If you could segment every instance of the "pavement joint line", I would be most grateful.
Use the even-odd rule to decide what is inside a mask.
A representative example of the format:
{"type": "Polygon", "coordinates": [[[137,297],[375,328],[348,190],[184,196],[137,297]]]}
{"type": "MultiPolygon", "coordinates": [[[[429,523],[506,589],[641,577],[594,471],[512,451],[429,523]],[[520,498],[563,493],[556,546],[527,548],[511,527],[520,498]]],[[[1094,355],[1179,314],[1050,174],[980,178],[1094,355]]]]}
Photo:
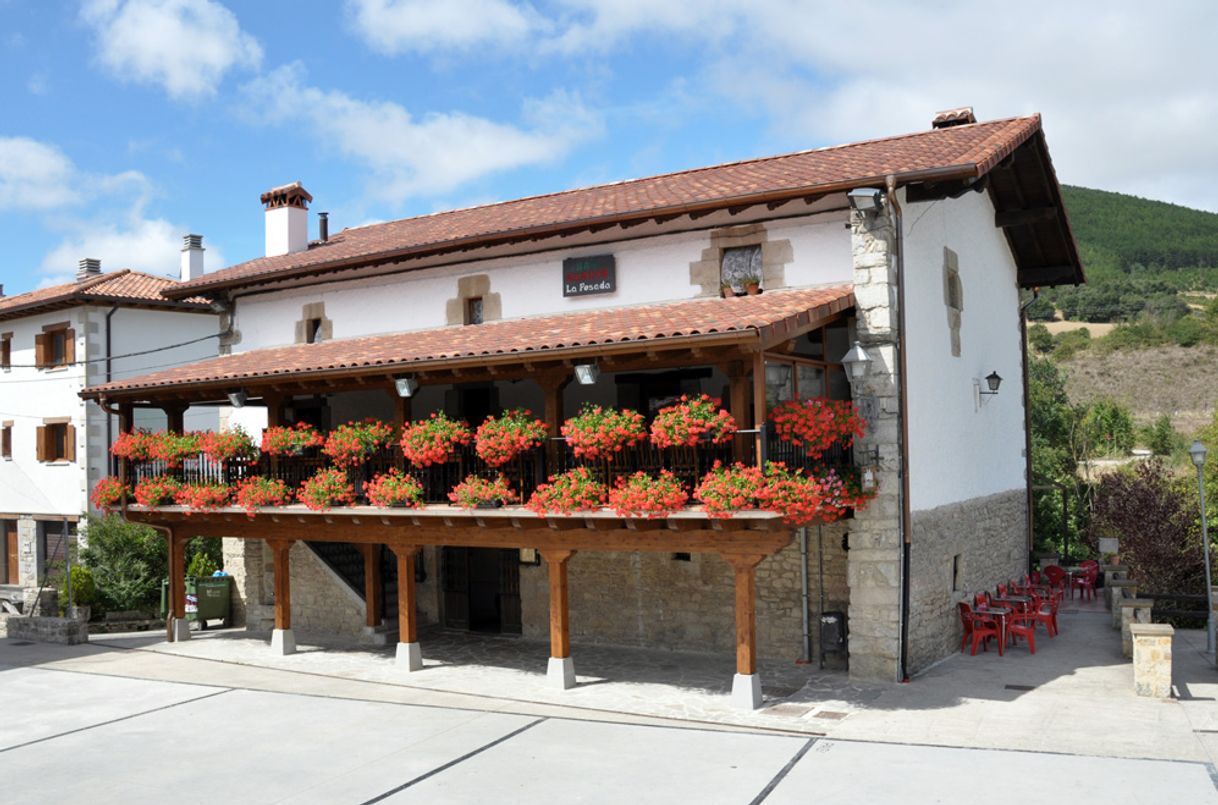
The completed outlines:
{"type": "MultiPolygon", "coordinates": [[[[727,731],[755,732],[761,734],[774,734],[792,737],[826,737],[825,733],[802,729],[678,718],[667,716],[625,712],[572,703],[555,703],[501,696],[375,680],[357,679],[338,675],[293,669],[286,669],[244,662],[160,651],[146,648],[119,646],[101,641],[91,641],[91,644],[104,645],[124,651],[151,654],[158,656],[251,668],[277,673],[294,674],[323,679],[409,690],[423,693],[442,694],[527,706],[541,706],[656,720],[679,722],[675,724],[637,724],[660,728],[702,730],[712,727],[727,731]]],[[[486,712],[470,706],[425,704],[421,703],[391,702],[413,706],[486,712]]],[[[300,693],[296,695],[368,701],[381,701],[356,697],[341,697],[318,694],[300,693]]],[[[606,723],[604,719],[563,716],[567,720],[606,723]]],[[[279,691],[254,688],[248,689],[275,693],[279,691]]],[[[209,686],[204,683],[183,683],[190,684],[209,686]]],[[[78,673],[93,673],[73,670],[78,673]]]]}
{"type": "Polygon", "coordinates": [[[798,762],[799,763],[816,742],[816,737],[806,741],[803,745],[774,776],[752,801],[749,805],[760,805],[785,778],[798,762]]]}
{"type": "Polygon", "coordinates": [[[360,805],[372,805],[428,779],[505,742],[546,721],[548,717],[539,717],[533,721],[518,728],[480,747],[435,768],[377,796],[365,801],[360,805]]]}
{"type": "MultiPolygon", "coordinates": [[[[618,720],[567,715],[543,717],[554,720],[660,729],[801,738],[807,737],[824,738],[826,733],[813,731],[706,721],[631,713],[570,705],[480,696],[486,700],[610,714],[626,719],[638,718],[677,723],[645,723],[627,720],[618,720]]],[[[5,666],[0,663],[0,667],[27,668],[40,671],[99,676],[120,679],[211,688],[224,687],[229,691],[239,691],[340,701],[350,701],[406,707],[447,710],[480,714],[494,713],[527,717],[533,714],[515,712],[503,708],[485,709],[464,705],[393,701],[359,696],[348,696],[235,685],[219,685],[200,682],[181,681],[67,668],[49,668],[37,666],[5,666]]],[[[476,695],[371,681],[246,665],[241,667],[252,667],[279,673],[293,673],[351,682],[462,696],[476,695]]],[[[180,658],[184,655],[160,655],[180,658]]],[[[212,661],[224,664],[237,664],[223,661],[212,661]]]]}
{"type": "Polygon", "coordinates": [[[194,703],[231,692],[233,688],[229,688],[201,696],[122,716],[112,719],[46,736],[15,745],[0,748],[0,753],[22,748],[74,734],[133,719],[180,706],[194,703]]]}

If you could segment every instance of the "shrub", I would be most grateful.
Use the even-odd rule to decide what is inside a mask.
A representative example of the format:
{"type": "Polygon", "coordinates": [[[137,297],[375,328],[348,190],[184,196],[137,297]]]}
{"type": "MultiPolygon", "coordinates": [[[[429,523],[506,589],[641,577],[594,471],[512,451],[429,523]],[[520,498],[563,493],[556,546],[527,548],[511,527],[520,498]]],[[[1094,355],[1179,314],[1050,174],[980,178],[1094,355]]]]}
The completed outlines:
{"type": "Polygon", "coordinates": [[[373,478],[366,490],[369,501],[374,505],[383,507],[400,506],[417,508],[423,505],[423,487],[415,478],[394,468],[373,478]]]}
{"type": "Polygon", "coordinates": [[[635,411],[609,409],[586,402],[578,415],[567,420],[561,427],[561,432],[577,458],[593,460],[600,458],[610,460],[623,449],[641,442],[647,435],[643,416],[635,411]]]}
{"type": "Polygon", "coordinates": [[[1148,430],[1147,435],[1147,445],[1155,455],[1164,456],[1171,455],[1180,443],[1180,438],[1172,425],[1170,417],[1165,414],[1157,418],[1148,430]]]}
{"type": "Polygon", "coordinates": [[[472,509],[482,504],[501,504],[515,498],[506,478],[502,476],[492,480],[470,475],[463,481],[456,485],[449,494],[449,498],[452,503],[463,508],[472,509]]]}
{"type": "Polygon", "coordinates": [[[268,427],[263,431],[260,448],[262,453],[272,456],[300,455],[306,448],[319,447],[323,445],[325,440],[313,426],[303,422],[299,422],[294,426],[289,427],[283,426],[268,427]]]}
{"type": "Polygon", "coordinates": [[[138,504],[147,507],[155,507],[172,503],[182,486],[181,482],[169,476],[156,476],[139,481],[134,488],[134,496],[138,504]]]}
{"type": "Polygon", "coordinates": [[[651,426],[651,440],[654,445],[661,448],[669,447],[694,446],[705,440],[718,444],[728,442],[737,431],[737,425],[729,412],[720,408],[721,400],[703,394],[696,398],[683,395],[677,404],[660,409],[651,426]]]}
{"type": "Polygon", "coordinates": [[[205,553],[199,552],[193,554],[187,566],[185,573],[186,577],[203,578],[212,576],[219,568],[218,564],[209,556],[205,553]]]}
{"type": "Polygon", "coordinates": [[[116,515],[103,517],[88,516],[83,530],[88,543],[80,552],[81,561],[91,570],[95,583],[98,605],[105,610],[152,610],[159,596],[160,583],[167,573],[166,544],[164,538],[150,527],[126,522],[116,515]]]}
{"type": "Polygon", "coordinates": [[[288,505],[292,499],[292,493],[283,480],[268,478],[260,476],[252,476],[239,483],[235,493],[235,499],[238,505],[245,509],[247,513],[251,518],[259,508],[288,505]]]}
{"type": "Polygon", "coordinates": [[[296,497],[311,510],[326,510],[336,505],[353,505],[355,498],[354,487],[343,470],[333,468],[321,470],[303,483],[296,497]]]}
{"type": "Polygon", "coordinates": [[[1055,318],[1056,312],[1054,305],[1044,297],[1042,296],[1037,298],[1029,304],[1026,310],[1027,319],[1034,321],[1051,321],[1055,318]]]}
{"type": "Polygon", "coordinates": [[[651,518],[664,517],[682,508],[690,498],[680,481],[669,470],[662,470],[657,477],[641,471],[626,477],[619,477],[615,485],[608,493],[608,505],[621,517],[644,517],[651,518]]]}
{"type": "Polygon", "coordinates": [[[1100,452],[1107,455],[1126,455],[1132,449],[1134,440],[1134,429],[1131,415],[1126,408],[1111,400],[1101,400],[1093,404],[1087,411],[1083,420],[1083,425],[1090,443],[1100,452]]]}
{"type": "MultiPolygon", "coordinates": [[[[98,595],[96,584],[92,570],[88,566],[74,565],[71,569],[72,591],[72,601],[75,606],[93,606],[97,603],[98,595]]],[[[67,588],[67,573],[60,573],[58,579],[59,607],[62,612],[66,612],[69,598],[67,588]]]]}
{"type": "Polygon", "coordinates": [[[507,411],[497,417],[490,417],[477,429],[475,440],[477,453],[488,465],[497,467],[508,462],[518,455],[543,443],[547,435],[546,423],[533,417],[530,411],[520,408],[515,408],[507,411]]]}
{"type": "Polygon", "coordinates": [[[1053,337],[1048,328],[1041,324],[1033,324],[1027,330],[1029,345],[1036,353],[1045,354],[1052,351],[1054,343],[1053,337]]]}
{"type": "Polygon", "coordinates": [[[1054,347],[1053,352],[1053,358],[1059,362],[1067,360],[1079,351],[1087,349],[1091,346],[1091,337],[1090,332],[1086,327],[1073,330],[1065,331],[1053,336],[1054,347]]]}
{"type": "Polygon", "coordinates": [[[366,460],[376,452],[389,444],[394,433],[391,426],[372,417],[358,422],[345,423],[329,433],[323,447],[323,452],[339,466],[355,466],[366,460]]]}
{"type": "Polygon", "coordinates": [[[434,412],[427,419],[409,423],[404,427],[400,442],[404,457],[413,464],[424,467],[444,462],[457,445],[470,443],[473,436],[468,424],[463,421],[451,419],[442,412],[434,412]]]}
{"type": "Polygon", "coordinates": [[[539,486],[531,497],[527,504],[527,508],[539,515],[554,513],[571,514],[576,511],[587,511],[600,509],[605,503],[607,490],[604,484],[600,482],[589,467],[580,467],[555,476],[550,476],[549,482],[539,486]]]}

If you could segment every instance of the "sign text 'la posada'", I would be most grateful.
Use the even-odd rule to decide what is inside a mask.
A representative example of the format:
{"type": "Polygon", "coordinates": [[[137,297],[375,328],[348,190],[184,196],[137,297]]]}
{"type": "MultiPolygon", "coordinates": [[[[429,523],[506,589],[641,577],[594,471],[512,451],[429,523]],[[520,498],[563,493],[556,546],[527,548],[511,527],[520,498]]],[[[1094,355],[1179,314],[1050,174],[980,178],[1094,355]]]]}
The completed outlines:
{"type": "Polygon", "coordinates": [[[563,260],[563,296],[567,297],[611,293],[616,290],[616,273],[614,256],[610,254],[586,257],[568,258],[563,260]]]}

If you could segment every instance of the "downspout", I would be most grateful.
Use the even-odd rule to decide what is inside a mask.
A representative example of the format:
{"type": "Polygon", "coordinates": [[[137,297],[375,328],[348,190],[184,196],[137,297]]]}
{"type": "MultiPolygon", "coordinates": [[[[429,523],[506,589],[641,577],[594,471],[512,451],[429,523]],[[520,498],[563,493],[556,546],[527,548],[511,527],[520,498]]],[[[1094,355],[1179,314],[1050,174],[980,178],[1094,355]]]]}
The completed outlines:
{"type": "MultiPolygon", "coordinates": [[[[1027,309],[1039,298],[1039,288],[1033,288],[1031,299],[1021,305],[1019,310],[1021,354],[1022,366],[1025,445],[1026,512],[1027,524],[1028,569],[1031,570],[1034,546],[1034,501],[1032,488],[1033,482],[1032,447],[1030,424],[1030,396],[1029,383],[1030,373],[1027,330],[1027,309]]],[[[1063,500],[1063,513],[1066,513],[1066,506],[1063,500]]]]}
{"type": "Polygon", "coordinates": [[[811,640],[809,611],[810,605],[810,597],[808,565],[808,538],[807,527],[802,527],[798,530],[799,536],[801,591],[801,600],[803,651],[803,657],[800,663],[811,663],[811,640]]]}
{"type": "Polygon", "coordinates": [[[896,176],[890,174],[886,178],[886,194],[889,204],[890,215],[894,230],[894,247],[896,251],[898,326],[897,342],[898,400],[898,434],[900,462],[900,515],[899,530],[901,543],[900,584],[899,680],[908,682],[908,642],[911,583],[910,577],[911,527],[909,476],[907,366],[906,355],[906,316],[903,247],[903,222],[901,206],[897,198],[896,176]]]}
{"type": "MultiPolygon", "coordinates": [[[[106,343],[105,364],[105,381],[107,385],[112,379],[112,318],[120,306],[115,303],[105,315],[105,327],[104,325],[106,343]]],[[[106,442],[105,446],[106,462],[106,476],[110,475],[111,471],[109,451],[113,441],[113,416],[107,412],[106,421],[106,442]]]]}

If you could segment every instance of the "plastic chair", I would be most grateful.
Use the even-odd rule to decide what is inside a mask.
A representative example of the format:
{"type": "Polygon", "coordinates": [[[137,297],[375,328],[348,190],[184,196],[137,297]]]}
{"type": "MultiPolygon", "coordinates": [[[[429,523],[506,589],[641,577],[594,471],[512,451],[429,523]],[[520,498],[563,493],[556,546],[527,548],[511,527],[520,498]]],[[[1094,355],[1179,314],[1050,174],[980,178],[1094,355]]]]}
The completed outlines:
{"type": "Polygon", "coordinates": [[[1003,598],[1007,597],[1008,591],[1008,584],[997,584],[997,598],[1003,598]]]}
{"type": "Polygon", "coordinates": [[[1098,575],[1098,567],[1088,567],[1081,575],[1071,577],[1071,584],[1072,590],[1077,589],[1080,593],[1080,598],[1084,598],[1087,600],[1093,600],[1095,595],[1095,586],[1098,575]]]}
{"type": "Polygon", "coordinates": [[[988,593],[984,592],[979,592],[974,595],[974,607],[979,608],[986,606],[989,604],[990,597],[988,593]]]}
{"type": "Polygon", "coordinates": [[[1090,570],[1093,569],[1098,572],[1100,566],[1098,561],[1091,559],[1080,561],[1079,565],[1081,568],[1090,570]]]}
{"type": "Polygon", "coordinates": [[[1032,592],[1033,605],[1026,613],[1031,616],[1033,623],[1043,623],[1050,637],[1054,637],[1058,634],[1057,617],[1058,606],[1055,600],[1051,597],[1047,600],[1032,592]]]}
{"type": "Polygon", "coordinates": [[[1044,573],[1051,587],[1059,589],[1063,591],[1070,589],[1070,578],[1068,573],[1062,568],[1056,565],[1051,565],[1045,568],[1044,573]]]}
{"type": "Polygon", "coordinates": [[[1006,629],[1007,636],[1011,643],[1015,644],[1018,638],[1026,639],[1031,654],[1035,655],[1035,614],[1026,612],[1013,612],[1009,617],[1006,629]]]}
{"type": "Polygon", "coordinates": [[[971,639],[971,656],[975,656],[977,647],[981,645],[984,651],[988,651],[988,642],[991,637],[998,643],[1000,657],[1003,655],[1003,647],[998,624],[990,617],[971,611],[966,602],[958,602],[958,610],[962,621],[963,631],[961,646],[961,653],[965,650],[967,644],[971,639]]]}
{"type": "Polygon", "coordinates": [[[1040,585],[1042,581],[1042,573],[1038,570],[1033,570],[1030,575],[1032,585],[1040,585]]]}

